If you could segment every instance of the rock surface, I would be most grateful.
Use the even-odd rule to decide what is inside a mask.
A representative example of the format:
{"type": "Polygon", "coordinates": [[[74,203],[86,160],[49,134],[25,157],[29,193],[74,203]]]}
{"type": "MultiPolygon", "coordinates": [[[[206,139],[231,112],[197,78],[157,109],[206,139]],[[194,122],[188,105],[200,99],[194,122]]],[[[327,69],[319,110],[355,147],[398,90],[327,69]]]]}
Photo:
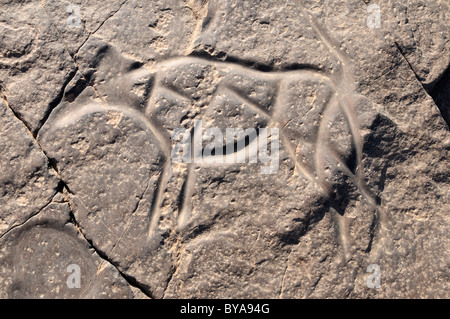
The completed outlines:
{"type": "Polygon", "coordinates": [[[0,182],[0,298],[449,298],[450,120],[449,94],[450,45],[449,6],[445,0],[372,1],[352,0],[320,1],[156,0],[84,1],[26,1],[0,0],[0,31],[0,135],[2,172],[0,182]],[[248,129],[248,135],[227,135],[227,129],[248,129]],[[173,137],[181,131],[189,135],[188,145],[173,137]],[[186,148],[182,162],[174,151],[178,145],[186,148]],[[221,162],[219,155],[233,146],[234,151],[221,162]]]}

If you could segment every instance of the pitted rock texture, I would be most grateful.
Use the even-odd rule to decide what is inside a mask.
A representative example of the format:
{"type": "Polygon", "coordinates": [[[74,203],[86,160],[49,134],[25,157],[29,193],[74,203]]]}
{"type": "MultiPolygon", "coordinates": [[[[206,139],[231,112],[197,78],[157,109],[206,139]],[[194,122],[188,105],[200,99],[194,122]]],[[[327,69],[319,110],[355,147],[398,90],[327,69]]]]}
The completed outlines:
{"type": "Polygon", "coordinates": [[[0,2],[0,90],[0,136],[2,173],[0,177],[0,297],[5,298],[448,298],[450,181],[449,84],[450,55],[449,8],[445,0],[375,1],[349,0],[324,1],[212,0],[154,1],[132,0],[110,1],[22,1],[4,0],[0,2]],[[180,162],[174,151],[181,141],[173,137],[180,131],[188,132],[187,156],[180,162]],[[379,268],[380,280],[374,289],[369,264],[379,268]],[[226,135],[227,129],[248,129],[249,135],[226,135]],[[374,28],[367,20],[377,14],[381,24],[374,28]],[[233,148],[224,162],[217,161],[221,153],[233,148]]]}

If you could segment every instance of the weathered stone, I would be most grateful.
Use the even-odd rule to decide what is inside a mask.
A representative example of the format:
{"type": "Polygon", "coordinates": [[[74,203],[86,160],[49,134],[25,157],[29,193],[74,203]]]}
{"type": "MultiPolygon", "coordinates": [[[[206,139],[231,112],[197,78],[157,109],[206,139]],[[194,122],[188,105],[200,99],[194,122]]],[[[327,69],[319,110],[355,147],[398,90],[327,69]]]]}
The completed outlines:
{"type": "MultiPolygon", "coordinates": [[[[42,110],[21,109],[11,96],[23,93],[12,85],[20,77],[31,79],[30,72],[53,73],[52,61],[33,62],[28,69],[12,74],[12,64],[3,70],[4,143],[8,146],[1,163],[17,163],[32,171],[15,169],[2,184],[6,206],[1,258],[6,258],[0,291],[5,297],[38,296],[64,297],[251,298],[448,298],[448,213],[450,196],[448,108],[448,77],[450,44],[448,34],[448,5],[442,1],[372,1],[350,0],[328,1],[245,1],[231,0],[149,1],[129,0],[106,3],[47,1],[40,6],[25,2],[13,8],[40,9],[35,18],[50,30],[45,41],[37,42],[5,32],[0,60],[18,64],[31,48],[48,53],[63,47],[51,59],[65,62],[48,87],[55,90],[50,104],[43,99],[42,110]],[[86,267],[85,281],[93,282],[78,293],[47,284],[23,284],[29,277],[14,279],[10,271],[32,256],[18,238],[37,246],[35,262],[41,281],[53,277],[60,284],[70,257],[86,267]],[[48,210],[65,212],[56,222],[46,222],[48,210]],[[375,288],[370,276],[373,269],[380,269],[380,285],[375,288]],[[31,189],[37,175],[47,182],[40,191],[31,189]],[[45,250],[37,238],[59,238],[45,250]],[[227,129],[248,129],[248,135],[227,135],[227,129]],[[107,265],[103,276],[95,276],[99,263],[107,265]],[[182,161],[173,150],[185,146],[182,161]],[[16,203],[25,199],[29,202],[24,211],[16,203]],[[233,146],[221,163],[217,156],[233,146]],[[26,154],[33,154],[34,166],[28,163],[26,154]],[[189,134],[182,145],[178,133],[189,134]],[[18,148],[22,140],[28,143],[25,149],[18,148]],[[81,253],[68,253],[76,245],[81,253]],[[267,133],[267,146],[260,142],[267,133]],[[97,253],[89,253],[89,244],[97,253]],[[117,289],[106,288],[112,282],[117,289]]],[[[24,94],[25,105],[34,99],[24,94]]],[[[28,94],[41,93],[39,86],[28,94]]],[[[9,15],[15,24],[21,20],[9,15]]]]}
{"type": "MultiPolygon", "coordinates": [[[[149,221],[153,211],[152,202],[157,200],[154,195],[164,170],[163,163],[164,155],[148,121],[141,117],[138,112],[123,105],[116,106],[105,104],[100,100],[86,98],[80,105],[75,101],[71,103],[62,103],[53,113],[48,122],[41,130],[39,140],[47,151],[48,156],[53,160],[63,179],[70,190],[75,209],[74,214],[87,238],[114,263],[122,269],[130,271],[131,276],[142,281],[141,275],[147,278],[154,290],[161,289],[170,270],[170,257],[165,247],[159,248],[159,255],[148,258],[146,252],[149,241],[145,234],[149,232],[149,221]]],[[[86,88],[81,95],[80,99],[89,94],[94,95],[92,89],[86,88]]]]}
{"type": "Polygon", "coordinates": [[[50,168],[48,159],[35,141],[25,125],[18,120],[8,105],[8,101],[0,98],[0,148],[2,151],[0,154],[0,160],[2,171],[0,178],[0,236],[12,228],[24,222],[32,216],[39,213],[51,200],[57,191],[58,183],[58,178],[55,171],[50,168]]]}
{"type": "Polygon", "coordinates": [[[44,3],[43,8],[48,16],[51,20],[61,38],[61,41],[69,51],[70,55],[74,56],[85,42],[102,27],[104,23],[118,12],[127,0],[118,0],[102,2],[97,2],[85,0],[69,1],[57,1],[51,0],[44,3]]]}
{"type": "Polygon", "coordinates": [[[2,287],[0,294],[2,298],[119,298],[132,298],[134,294],[127,283],[113,266],[106,261],[101,259],[92,249],[70,221],[70,210],[68,204],[55,198],[41,213],[10,232],[0,240],[0,282],[2,287]],[[79,286],[75,278],[76,271],[79,271],[79,286]]]}
{"type": "Polygon", "coordinates": [[[427,90],[431,89],[450,65],[450,57],[447,53],[450,47],[449,3],[445,1],[431,1],[409,0],[404,2],[390,1],[378,1],[383,17],[383,28],[389,32],[399,49],[405,57],[416,75],[417,79],[422,83],[427,90]]]}

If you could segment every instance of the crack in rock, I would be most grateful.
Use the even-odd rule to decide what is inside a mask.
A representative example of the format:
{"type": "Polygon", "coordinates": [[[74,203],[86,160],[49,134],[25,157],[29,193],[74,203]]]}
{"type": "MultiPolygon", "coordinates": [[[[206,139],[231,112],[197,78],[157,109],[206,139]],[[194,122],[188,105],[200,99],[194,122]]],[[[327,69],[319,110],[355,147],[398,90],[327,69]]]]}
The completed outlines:
{"type": "MultiPolygon", "coordinates": [[[[155,299],[149,287],[141,283],[135,278],[126,274],[118,268],[114,262],[110,260],[106,253],[100,250],[94,245],[92,241],[88,239],[82,230],[74,215],[70,199],[65,198],[66,202],[69,204],[70,210],[70,220],[81,236],[103,261],[102,262],[108,263],[118,271],[118,272],[129,285],[140,290],[143,294],[152,299],[155,299]]],[[[88,288],[91,283],[95,278],[94,276],[90,281],[87,286],[88,288]]],[[[70,195],[72,195],[68,189],[69,188],[65,188],[70,195]]],[[[98,267],[101,268],[102,264],[98,267]]]]}

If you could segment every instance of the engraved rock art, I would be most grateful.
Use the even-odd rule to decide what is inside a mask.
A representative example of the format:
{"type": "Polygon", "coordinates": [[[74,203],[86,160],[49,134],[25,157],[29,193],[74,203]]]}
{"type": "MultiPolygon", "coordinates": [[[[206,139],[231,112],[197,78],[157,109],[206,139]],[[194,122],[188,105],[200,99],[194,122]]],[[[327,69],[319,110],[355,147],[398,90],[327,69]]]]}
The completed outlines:
{"type": "MultiPolygon", "coordinates": [[[[350,72],[345,69],[345,56],[334,50],[325,35],[318,31],[323,40],[337,56],[341,66],[333,75],[319,67],[298,64],[280,71],[260,71],[241,62],[224,62],[212,57],[177,57],[159,62],[153,67],[159,71],[148,73],[133,61],[123,62],[120,68],[110,68],[111,63],[123,60],[112,47],[102,47],[98,81],[102,83],[98,89],[98,101],[82,97],[83,92],[72,102],[61,104],[40,132],[38,139],[45,148],[49,157],[54,160],[68,187],[75,194],[99,194],[94,197],[73,199],[80,205],[79,218],[82,228],[86,218],[87,233],[90,226],[102,224],[103,232],[94,242],[111,257],[122,242],[125,247],[138,238],[149,268],[155,264],[151,255],[160,249],[167,225],[162,226],[163,202],[167,197],[168,186],[175,173],[181,175],[182,181],[177,189],[179,201],[170,209],[176,233],[196,226],[193,199],[199,172],[204,168],[217,167],[216,164],[192,163],[182,167],[172,162],[170,133],[180,127],[192,130],[196,119],[201,119],[210,127],[279,128],[283,151],[294,165],[293,173],[296,179],[304,179],[318,196],[333,201],[344,196],[333,189],[334,176],[338,170],[354,183],[365,200],[376,209],[377,201],[365,185],[361,160],[362,145],[356,111],[359,97],[355,94],[350,72]],[[92,145],[105,151],[100,157],[112,167],[90,170],[90,163],[100,159],[92,145]],[[121,184],[131,178],[126,174],[130,171],[142,171],[141,175],[133,177],[135,184],[121,184]],[[124,196],[134,195],[136,199],[126,208],[124,196]],[[137,85],[133,81],[141,85],[141,99],[131,88],[137,85]],[[132,166],[142,161],[149,166],[145,169],[132,166]],[[353,155],[355,163],[350,169],[346,162],[353,155]],[[92,177],[82,181],[76,176],[86,174],[92,177]],[[140,206],[144,196],[148,203],[146,209],[140,206]],[[103,64],[108,70],[107,77],[102,77],[103,64]],[[121,145],[120,151],[114,151],[114,145],[121,145]],[[126,210],[130,211],[129,217],[122,214],[126,210]],[[140,208],[144,211],[136,216],[140,208]],[[128,74],[121,73],[128,68],[128,74]]],[[[338,219],[336,225],[346,258],[350,258],[345,227],[338,219]]],[[[168,276],[169,267],[162,265],[156,272],[162,273],[161,281],[168,276]]],[[[258,139],[254,139],[242,151],[248,150],[258,139]]],[[[161,258],[170,263],[166,250],[161,258]]],[[[135,258],[140,258],[141,252],[137,251],[135,258]]]]}
{"type": "MultiPolygon", "coordinates": [[[[435,243],[448,241],[448,155],[450,138],[442,116],[426,89],[438,82],[448,65],[436,55],[405,51],[405,43],[398,41],[405,29],[386,29],[382,17],[379,28],[366,27],[367,6],[361,1],[339,1],[321,9],[310,1],[293,1],[252,3],[220,0],[147,3],[131,0],[99,7],[84,1],[76,2],[76,12],[54,1],[13,5],[1,17],[0,76],[2,125],[0,136],[4,151],[0,162],[13,168],[1,176],[0,243],[0,297],[102,298],[177,298],[446,297],[448,293],[441,279],[448,277],[448,249],[435,243]],[[34,110],[27,111],[33,99],[18,88],[42,71],[44,76],[57,72],[34,110]],[[174,161],[175,132],[188,132],[188,161],[174,161]],[[379,269],[382,280],[367,286],[368,269],[379,269]],[[446,65],[427,74],[427,66],[434,61],[446,65]],[[66,25],[70,14],[77,13],[77,27],[66,25]],[[239,129],[249,133],[225,135],[227,129],[239,129]],[[125,27],[122,20],[135,13],[136,19],[125,27]],[[250,158],[256,148],[263,159],[250,158]]],[[[439,48],[446,53],[450,44],[438,38],[439,48]]],[[[390,16],[383,11],[387,4],[380,3],[381,17],[390,16]]],[[[435,12],[435,6],[429,5],[426,12],[435,12]]],[[[39,91],[41,80],[31,90],[39,91]]],[[[430,45],[422,41],[417,47],[430,45]]]]}

